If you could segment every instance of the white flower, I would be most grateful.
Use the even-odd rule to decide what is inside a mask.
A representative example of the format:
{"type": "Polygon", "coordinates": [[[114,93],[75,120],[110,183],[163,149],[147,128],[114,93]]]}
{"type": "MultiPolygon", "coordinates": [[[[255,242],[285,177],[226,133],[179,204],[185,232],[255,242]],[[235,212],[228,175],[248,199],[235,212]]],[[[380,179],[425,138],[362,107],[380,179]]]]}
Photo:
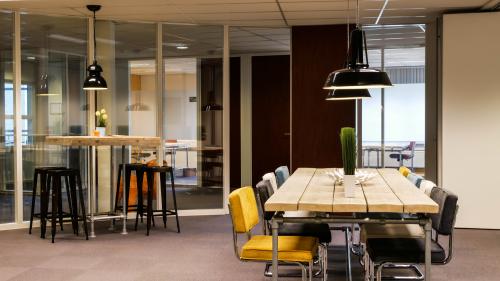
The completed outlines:
{"type": "Polygon", "coordinates": [[[101,114],[105,114],[106,113],[105,109],[101,109],[101,114]]]}
{"type": "Polygon", "coordinates": [[[95,115],[98,117],[101,115],[100,111],[96,111],[95,115]]]}
{"type": "Polygon", "coordinates": [[[103,120],[107,120],[108,119],[108,115],[107,114],[103,114],[102,117],[103,120]]]}

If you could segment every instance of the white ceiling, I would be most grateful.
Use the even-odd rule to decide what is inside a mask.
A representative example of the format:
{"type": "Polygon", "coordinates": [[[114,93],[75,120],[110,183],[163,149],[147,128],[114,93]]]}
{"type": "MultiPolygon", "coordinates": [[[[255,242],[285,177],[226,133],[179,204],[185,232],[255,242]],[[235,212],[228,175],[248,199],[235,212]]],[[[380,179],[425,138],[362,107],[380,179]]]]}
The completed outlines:
{"type": "MultiPolygon", "coordinates": [[[[84,8],[88,4],[102,4],[102,10],[98,12],[98,18],[115,20],[134,21],[164,22],[198,24],[212,24],[216,25],[225,24],[236,26],[266,26],[281,27],[297,25],[345,24],[348,14],[352,23],[355,16],[355,0],[350,0],[350,9],[347,9],[347,0],[140,0],[42,0],[0,0],[0,8],[17,9],[23,11],[43,14],[77,16],[87,16],[91,14],[84,8]]],[[[478,10],[484,6],[491,7],[498,3],[498,0],[360,0],[360,19],[363,24],[375,24],[380,14],[379,24],[425,23],[443,12],[461,10],[478,10]]]]}

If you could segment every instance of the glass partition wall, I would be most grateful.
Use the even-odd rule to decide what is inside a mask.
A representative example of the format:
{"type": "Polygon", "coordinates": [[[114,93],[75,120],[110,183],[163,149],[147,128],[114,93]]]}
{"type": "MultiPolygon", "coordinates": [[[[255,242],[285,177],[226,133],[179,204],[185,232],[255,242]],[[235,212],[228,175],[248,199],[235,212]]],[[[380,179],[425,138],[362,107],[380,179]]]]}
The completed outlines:
{"type": "Polygon", "coordinates": [[[15,221],[15,207],[16,202],[15,198],[14,171],[14,108],[13,73],[12,39],[13,18],[13,14],[9,12],[0,12],[0,105],[0,165],[0,224],[5,223],[10,223],[15,221]]]}
{"type": "MultiPolygon", "coordinates": [[[[154,136],[161,136],[164,143],[164,163],[174,167],[178,207],[182,210],[196,210],[204,214],[207,209],[225,213],[224,199],[229,190],[224,181],[225,167],[223,149],[223,75],[224,71],[223,56],[225,32],[223,26],[189,26],[185,25],[121,22],[98,20],[96,24],[97,60],[103,68],[103,74],[108,84],[108,90],[98,92],[93,101],[82,88],[88,62],[87,53],[93,42],[88,42],[89,18],[46,16],[0,10],[0,99],[2,103],[0,128],[1,134],[0,229],[19,227],[29,220],[32,196],[34,167],[43,166],[62,166],[80,168],[84,182],[87,177],[87,150],[48,145],[44,141],[47,135],[89,135],[87,120],[95,115],[94,109],[105,109],[109,117],[106,127],[107,134],[154,136]],[[14,38],[17,33],[20,39],[20,65],[14,64],[14,38]],[[21,74],[20,91],[16,90],[14,78],[17,69],[21,74]],[[14,118],[19,118],[22,129],[17,137],[14,118]],[[20,18],[17,32],[14,24],[16,15],[20,18]],[[20,112],[15,111],[16,97],[20,103],[20,112]],[[17,151],[15,136],[21,140],[17,151]],[[13,169],[18,158],[20,170],[13,169]],[[22,202],[19,207],[16,213],[16,202],[22,202]],[[10,227],[4,223],[16,223],[10,227]]],[[[109,187],[115,188],[117,179],[108,172],[121,164],[121,148],[112,153],[108,147],[97,148],[98,211],[109,210],[111,193],[109,187]]],[[[126,149],[126,162],[159,162],[155,150],[126,149]]],[[[38,192],[35,205],[40,205],[38,192]]]]}
{"type": "MultiPolygon", "coordinates": [[[[223,51],[224,35],[222,26],[192,26],[163,24],[163,59],[165,72],[164,77],[163,108],[163,136],[165,148],[165,160],[175,170],[176,193],[179,209],[219,209],[223,208],[223,128],[223,51]]],[[[169,191],[168,197],[172,196],[169,191]]]]}
{"type": "Polygon", "coordinates": [[[367,167],[397,167],[404,165],[410,168],[415,172],[423,174],[425,162],[425,25],[400,25],[396,26],[372,26],[366,28],[370,66],[385,70],[389,75],[394,86],[390,88],[369,90],[372,98],[362,100],[362,166],[367,167]]]}
{"type": "MultiPolygon", "coordinates": [[[[81,85],[85,77],[87,45],[87,23],[86,19],[50,17],[27,14],[21,16],[21,61],[21,102],[22,124],[22,151],[24,220],[29,220],[32,196],[33,171],[35,167],[44,166],[62,166],[76,168],[86,167],[85,153],[76,148],[69,149],[64,147],[44,144],[45,137],[51,135],[85,135],[87,130],[86,125],[86,97],[81,85]]],[[[39,200],[40,192],[37,192],[37,207],[40,207],[39,200]]]]}

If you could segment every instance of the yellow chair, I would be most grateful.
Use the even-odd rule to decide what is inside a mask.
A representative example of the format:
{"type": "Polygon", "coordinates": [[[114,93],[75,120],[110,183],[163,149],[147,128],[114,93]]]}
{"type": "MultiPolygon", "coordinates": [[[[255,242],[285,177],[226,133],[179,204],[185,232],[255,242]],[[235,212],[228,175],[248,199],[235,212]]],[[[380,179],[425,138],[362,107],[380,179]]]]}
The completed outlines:
{"type": "MultiPolygon", "coordinates": [[[[235,255],[240,261],[245,261],[268,262],[272,260],[272,236],[258,235],[252,236],[251,230],[259,223],[259,216],[255,196],[252,188],[249,186],[234,190],[229,196],[229,207],[233,228],[233,239],[235,255]],[[237,242],[238,234],[246,233],[248,238],[240,250],[237,242]]],[[[278,260],[281,262],[299,264],[302,270],[302,280],[305,281],[309,274],[309,280],[312,280],[312,273],[313,261],[318,250],[318,239],[314,237],[290,236],[278,236],[278,260]],[[309,273],[307,275],[307,268],[309,273]]]]}
{"type": "Polygon", "coordinates": [[[411,174],[411,170],[404,166],[402,166],[399,168],[399,172],[405,177],[407,177],[410,172],[411,174]]]}

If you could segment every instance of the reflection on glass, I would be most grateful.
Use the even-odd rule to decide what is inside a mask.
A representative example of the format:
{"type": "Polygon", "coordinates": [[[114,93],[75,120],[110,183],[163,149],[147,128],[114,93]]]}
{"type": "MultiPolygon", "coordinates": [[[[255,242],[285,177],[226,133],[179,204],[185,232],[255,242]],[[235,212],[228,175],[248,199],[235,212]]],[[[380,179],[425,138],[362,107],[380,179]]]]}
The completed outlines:
{"type": "Polygon", "coordinates": [[[223,208],[223,195],[222,180],[223,176],[222,124],[222,71],[223,27],[170,25],[164,25],[163,30],[163,49],[165,69],[165,86],[163,98],[164,107],[163,136],[165,143],[165,161],[175,169],[176,193],[179,209],[210,209],[223,208]]]}
{"type": "Polygon", "coordinates": [[[12,13],[6,13],[2,12],[0,15],[0,42],[0,116],[1,119],[0,124],[0,223],[14,222],[15,201],[14,194],[14,119],[14,106],[12,48],[12,36],[13,28],[12,23],[13,17],[12,13]]]}
{"type": "MultiPolygon", "coordinates": [[[[97,58],[103,69],[103,73],[108,85],[108,89],[97,93],[97,109],[105,109],[108,114],[108,121],[106,125],[106,134],[111,135],[156,136],[156,117],[157,113],[156,86],[156,24],[106,21],[97,21],[96,26],[97,48],[97,58]]],[[[111,151],[109,147],[99,147],[97,158],[98,170],[98,200],[97,205],[98,211],[108,211],[110,207],[110,196],[115,197],[115,188],[118,178],[111,178],[110,168],[111,158],[111,151]],[[114,187],[111,195],[109,186],[114,187]]],[[[125,163],[132,163],[139,162],[157,164],[156,150],[150,148],[140,149],[135,147],[125,149],[125,163]]],[[[117,167],[122,164],[121,146],[115,150],[114,166],[115,170],[114,176],[118,176],[117,167]]],[[[134,206],[137,199],[137,185],[132,181],[129,200],[134,206]]],[[[120,191],[116,200],[122,200],[123,181],[120,180],[120,191]]],[[[147,192],[144,187],[143,192],[147,192]]]]}
{"type": "MultiPolygon", "coordinates": [[[[81,135],[86,134],[86,98],[82,89],[82,85],[85,74],[87,44],[86,40],[87,24],[86,19],[50,17],[26,14],[21,16],[21,32],[23,37],[21,49],[22,63],[22,84],[21,88],[22,128],[23,179],[24,201],[24,220],[29,220],[32,195],[33,172],[35,167],[46,166],[62,166],[80,169],[81,173],[84,179],[85,156],[83,151],[44,144],[45,137],[49,135],[81,135]]],[[[39,207],[39,192],[37,192],[36,206],[39,207]]]]}

